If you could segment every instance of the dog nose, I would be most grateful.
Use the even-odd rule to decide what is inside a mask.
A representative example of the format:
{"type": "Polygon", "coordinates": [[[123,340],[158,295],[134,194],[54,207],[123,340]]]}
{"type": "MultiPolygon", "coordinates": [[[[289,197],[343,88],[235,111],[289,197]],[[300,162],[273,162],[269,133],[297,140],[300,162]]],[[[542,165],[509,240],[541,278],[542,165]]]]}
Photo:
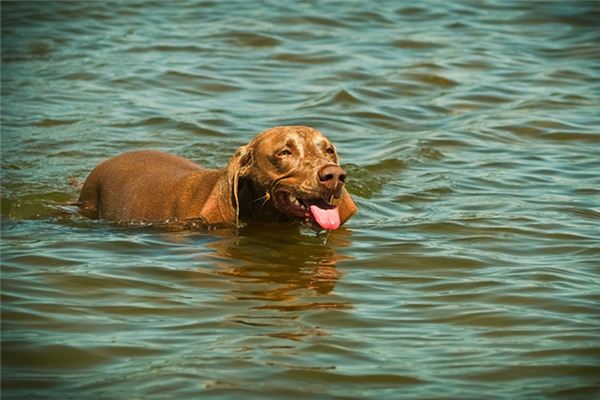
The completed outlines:
{"type": "Polygon", "coordinates": [[[327,188],[332,190],[340,187],[344,184],[346,177],[345,172],[340,166],[336,165],[326,165],[318,171],[319,182],[327,188]]]}

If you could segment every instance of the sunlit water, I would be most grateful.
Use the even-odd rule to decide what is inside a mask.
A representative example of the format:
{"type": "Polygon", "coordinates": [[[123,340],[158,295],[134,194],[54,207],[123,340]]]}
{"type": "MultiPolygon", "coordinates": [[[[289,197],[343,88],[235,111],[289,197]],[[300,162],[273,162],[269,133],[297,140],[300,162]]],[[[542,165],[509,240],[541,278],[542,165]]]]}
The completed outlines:
{"type": "Polygon", "coordinates": [[[575,1],[320,2],[2,2],[2,399],[394,398],[595,398],[600,392],[600,3],[575,1]],[[295,225],[252,225],[242,229],[207,231],[116,225],[72,215],[63,206],[78,194],[69,184],[69,176],[84,178],[99,161],[131,149],[159,149],[188,157],[207,167],[223,166],[235,149],[266,128],[284,123],[316,126],[336,143],[349,176],[349,188],[361,210],[342,230],[323,235],[295,225]]]}

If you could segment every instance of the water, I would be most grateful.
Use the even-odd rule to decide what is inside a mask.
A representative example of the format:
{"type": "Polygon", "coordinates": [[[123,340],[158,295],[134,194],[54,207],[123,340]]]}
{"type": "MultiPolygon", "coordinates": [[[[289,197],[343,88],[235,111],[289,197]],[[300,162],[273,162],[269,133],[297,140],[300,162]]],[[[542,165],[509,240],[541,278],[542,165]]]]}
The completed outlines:
{"type": "Polygon", "coordinates": [[[600,3],[574,1],[390,2],[2,2],[2,397],[6,399],[293,398],[594,398],[600,393],[600,3]],[[318,235],[304,227],[255,224],[240,230],[184,230],[116,225],[69,214],[63,205],[78,194],[68,183],[69,176],[84,178],[99,161],[130,149],[158,149],[185,156],[211,168],[223,165],[237,148],[263,129],[284,123],[316,126],[336,143],[349,177],[348,185],[361,211],[341,231],[318,235]]]}

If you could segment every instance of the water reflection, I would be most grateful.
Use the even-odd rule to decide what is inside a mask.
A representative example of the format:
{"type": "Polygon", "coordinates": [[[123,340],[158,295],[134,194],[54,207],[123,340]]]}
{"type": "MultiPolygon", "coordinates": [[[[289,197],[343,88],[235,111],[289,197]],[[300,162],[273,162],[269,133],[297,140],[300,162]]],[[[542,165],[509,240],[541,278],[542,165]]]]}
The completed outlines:
{"type": "Polygon", "coordinates": [[[338,249],[350,246],[350,232],[344,229],[331,233],[323,233],[319,234],[297,226],[254,224],[244,228],[239,235],[210,243],[208,247],[214,250],[218,274],[231,277],[236,286],[231,295],[238,300],[258,300],[264,304],[253,308],[287,311],[316,308],[342,308],[348,306],[335,302],[323,302],[321,296],[330,295],[342,274],[337,267],[338,262],[347,257],[338,253],[338,249]],[[314,301],[302,302],[308,297],[314,301]]]}

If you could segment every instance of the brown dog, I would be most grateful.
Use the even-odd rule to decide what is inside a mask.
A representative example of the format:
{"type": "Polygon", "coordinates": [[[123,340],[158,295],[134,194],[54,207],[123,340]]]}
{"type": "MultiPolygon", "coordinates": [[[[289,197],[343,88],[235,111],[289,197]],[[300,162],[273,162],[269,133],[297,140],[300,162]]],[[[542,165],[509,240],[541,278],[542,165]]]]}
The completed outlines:
{"type": "Polygon", "coordinates": [[[241,220],[283,221],[296,220],[309,220],[324,229],[335,230],[356,212],[357,208],[344,186],[346,175],[341,167],[334,147],[322,134],[313,128],[300,126],[283,126],[269,129],[255,137],[249,144],[239,148],[225,168],[215,170],[202,168],[187,159],[155,151],[128,152],[107,160],[96,166],[83,185],[78,203],[82,213],[90,218],[118,221],[168,222],[183,221],[201,221],[209,225],[236,224],[241,220]]]}

